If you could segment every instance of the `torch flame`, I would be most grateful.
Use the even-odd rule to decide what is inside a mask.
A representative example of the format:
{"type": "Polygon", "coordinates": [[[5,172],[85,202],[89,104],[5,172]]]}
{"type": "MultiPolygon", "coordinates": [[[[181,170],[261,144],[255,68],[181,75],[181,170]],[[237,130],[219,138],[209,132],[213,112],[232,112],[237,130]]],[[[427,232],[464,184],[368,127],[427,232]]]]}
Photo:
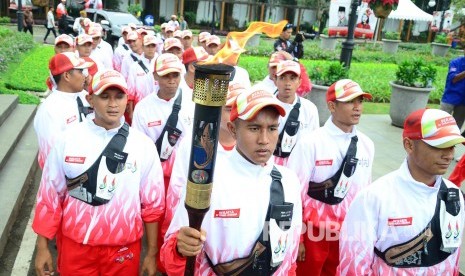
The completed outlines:
{"type": "Polygon", "coordinates": [[[274,38],[280,35],[282,31],[287,23],[286,19],[275,24],[264,22],[252,22],[246,30],[242,32],[229,32],[226,38],[226,41],[223,48],[211,59],[199,64],[214,64],[221,63],[233,66],[237,64],[238,59],[241,53],[245,52],[245,46],[247,42],[253,35],[257,34],[264,33],[268,36],[274,38]]]}

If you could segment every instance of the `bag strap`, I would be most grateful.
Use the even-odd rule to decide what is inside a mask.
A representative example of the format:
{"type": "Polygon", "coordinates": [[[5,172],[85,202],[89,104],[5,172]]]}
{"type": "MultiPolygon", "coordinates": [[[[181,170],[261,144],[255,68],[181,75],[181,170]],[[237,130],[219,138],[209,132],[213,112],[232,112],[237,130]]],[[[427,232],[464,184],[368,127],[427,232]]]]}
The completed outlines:
{"type": "Polygon", "coordinates": [[[79,117],[79,122],[82,122],[83,120],[83,116],[85,117],[89,114],[93,112],[93,109],[90,107],[86,107],[84,106],[82,101],[79,96],[76,99],[78,107],[79,117]]]}
{"type": "Polygon", "coordinates": [[[142,69],[143,69],[146,74],[150,73],[149,72],[149,70],[145,65],[144,63],[141,59],[137,61],[137,62],[142,69]]]}
{"type": "Polygon", "coordinates": [[[160,135],[156,141],[155,143],[157,148],[158,154],[160,155],[165,131],[170,127],[171,128],[176,128],[176,127],[178,120],[178,115],[181,108],[182,97],[182,93],[181,89],[178,89],[178,93],[179,93],[173,104],[172,111],[168,118],[166,123],[160,135]]]}
{"type": "Polygon", "coordinates": [[[284,134],[286,130],[286,128],[289,122],[297,122],[300,114],[300,108],[301,104],[300,97],[296,96],[297,97],[297,101],[290,112],[285,124],[280,134],[279,133],[278,142],[276,148],[274,152],[274,155],[282,157],[288,157],[286,156],[282,156],[282,145],[281,145],[284,134]]]}
{"type": "Polygon", "coordinates": [[[137,62],[139,60],[132,52],[130,55],[134,62],[137,62]]]}
{"type": "Polygon", "coordinates": [[[125,50],[128,51],[129,49],[129,47],[125,44],[122,45],[125,50]]]}

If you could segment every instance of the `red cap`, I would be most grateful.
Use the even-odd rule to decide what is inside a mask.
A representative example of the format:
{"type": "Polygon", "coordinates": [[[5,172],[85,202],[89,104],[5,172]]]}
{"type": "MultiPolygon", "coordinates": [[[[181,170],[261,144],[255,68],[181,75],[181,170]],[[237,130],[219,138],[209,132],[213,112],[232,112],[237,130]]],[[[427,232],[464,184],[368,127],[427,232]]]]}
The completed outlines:
{"type": "Polygon", "coordinates": [[[89,94],[100,95],[102,92],[111,87],[115,87],[121,90],[127,94],[127,85],[125,80],[122,74],[114,70],[104,70],[96,73],[92,81],[92,88],[89,94]]]}
{"type": "Polygon", "coordinates": [[[211,34],[207,32],[201,32],[198,37],[199,42],[206,42],[207,39],[210,35],[211,37],[211,34]]]}
{"type": "Polygon", "coordinates": [[[280,61],[290,60],[294,60],[293,59],[292,55],[284,51],[276,51],[278,52],[274,52],[271,56],[268,64],[270,67],[277,66],[280,61]]]}
{"type": "Polygon", "coordinates": [[[215,35],[212,35],[208,37],[206,41],[206,45],[208,46],[212,44],[220,45],[221,43],[221,41],[219,37],[215,35]]]}
{"type": "Polygon", "coordinates": [[[298,76],[300,76],[301,73],[300,64],[292,60],[285,60],[287,61],[282,61],[278,63],[277,68],[276,75],[279,76],[283,75],[284,73],[291,72],[297,75],[298,76]]]}
{"type": "Polygon", "coordinates": [[[421,109],[411,113],[406,119],[404,123],[403,137],[412,139],[413,140],[421,140],[433,147],[438,148],[448,148],[460,143],[464,143],[465,139],[461,134],[460,130],[454,118],[448,113],[444,111],[436,109],[421,109]]]}
{"type": "Polygon", "coordinates": [[[84,69],[88,68],[92,66],[92,62],[87,62],[83,59],[78,57],[75,53],[67,52],[59,53],[52,57],[49,63],[49,70],[53,76],[59,75],[72,69],[84,69]]]}
{"type": "Polygon", "coordinates": [[[367,99],[372,99],[371,94],[363,92],[359,84],[349,79],[342,79],[337,81],[330,86],[327,91],[326,100],[328,102],[340,101],[341,102],[347,102],[352,100],[360,96],[362,96],[367,99]]]}
{"type": "Polygon", "coordinates": [[[74,47],[74,45],[73,38],[70,36],[66,34],[62,34],[57,37],[56,37],[55,41],[55,45],[58,45],[60,43],[65,43],[69,45],[70,47],[74,47]]]}
{"type": "Polygon", "coordinates": [[[92,41],[93,41],[91,36],[86,34],[81,34],[77,37],[76,38],[76,45],[82,45],[86,43],[92,43],[92,41]]]}
{"type": "Polygon", "coordinates": [[[187,49],[183,54],[183,64],[188,64],[192,62],[200,61],[205,60],[209,58],[209,55],[203,47],[199,46],[197,47],[192,47],[187,49]]]}
{"type": "Polygon", "coordinates": [[[159,76],[163,76],[170,73],[174,72],[181,73],[182,71],[183,66],[181,62],[178,57],[173,54],[169,53],[164,53],[158,57],[155,62],[155,66],[154,70],[159,76]]]}
{"type": "Polygon", "coordinates": [[[174,38],[167,38],[164,43],[164,50],[166,51],[174,47],[176,47],[182,50],[184,48],[179,40],[180,39],[174,38]]]}
{"type": "Polygon", "coordinates": [[[272,94],[267,91],[257,87],[258,88],[253,88],[249,91],[241,93],[237,96],[235,101],[232,106],[230,117],[231,122],[238,118],[246,121],[251,120],[264,108],[268,106],[274,107],[279,113],[283,117],[285,116],[286,112],[280,101],[275,98],[272,94]]]}

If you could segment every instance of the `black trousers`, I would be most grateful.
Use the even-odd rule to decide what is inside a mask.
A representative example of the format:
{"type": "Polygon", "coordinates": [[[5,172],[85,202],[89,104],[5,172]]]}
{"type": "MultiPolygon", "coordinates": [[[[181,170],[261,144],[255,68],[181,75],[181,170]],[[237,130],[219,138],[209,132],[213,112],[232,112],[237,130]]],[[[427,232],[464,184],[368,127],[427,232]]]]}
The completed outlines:
{"type": "Polygon", "coordinates": [[[23,30],[26,34],[28,30],[31,34],[32,36],[33,34],[33,28],[32,24],[28,25],[30,24],[26,24],[23,28],[23,30]]]}
{"type": "Polygon", "coordinates": [[[44,40],[45,42],[47,38],[50,33],[50,32],[54,32],[53,33],[56,39],[57,35],[54,27],[51,28],[47,28],[47,30],[46,34],[44,38],[44,40]]]}

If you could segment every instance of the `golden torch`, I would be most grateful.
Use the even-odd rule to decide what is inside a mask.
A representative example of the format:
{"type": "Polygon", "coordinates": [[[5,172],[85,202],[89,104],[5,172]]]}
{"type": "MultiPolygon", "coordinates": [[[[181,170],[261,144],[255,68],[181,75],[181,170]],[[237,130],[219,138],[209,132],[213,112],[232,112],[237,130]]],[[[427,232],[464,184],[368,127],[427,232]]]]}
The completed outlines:
{"type": "MultiPolygon", "coordinates": [[[[193,100],[195,103],[195,108],[191,150],[189,166],[185,204],[188,213],[189,223],[190,227],[199,230],[205,215],[210,206],[210,199],[213,183],[213,179],[218,140],[219,127],[221,120],[221,108],[226,102],[230,76],[235,67],[223,64],[205,64],[203,65],[195,64],[195,72],[193,94],[193,100]]],[[[188,257],[186,264],[185,275],[194,275],[195,263],[195,257],[188,257]]]]}

